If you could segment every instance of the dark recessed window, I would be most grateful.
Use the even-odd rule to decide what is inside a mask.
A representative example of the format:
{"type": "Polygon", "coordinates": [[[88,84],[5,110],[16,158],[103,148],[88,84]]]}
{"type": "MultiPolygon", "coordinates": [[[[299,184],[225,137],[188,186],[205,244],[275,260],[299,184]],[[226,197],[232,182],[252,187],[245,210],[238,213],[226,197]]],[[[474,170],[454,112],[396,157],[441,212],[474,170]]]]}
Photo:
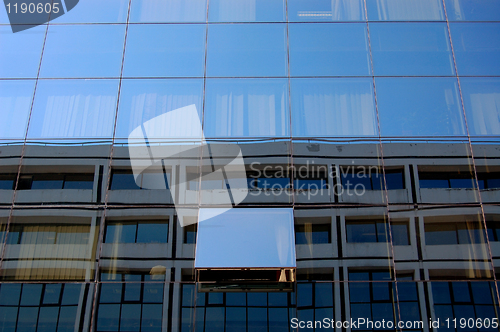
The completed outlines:
{"type": "Polygon", "coordinates": [[[328,189],[328,177],[327,173],[328,171],[327,166],[317,166],[310,169],[301,169],[306,167],[304,165],[300,166],[298,165],[294,175],[294,190],[304,191],[324,189],[328,189]]]}
{"type": "Polygon", "coordinates": [[[94,174],[24,174],[20,176],[18,189],[23,190],[29,190],[66,189],[93,189],[94,174]]]}
{"type": "MultiPolygon", "coordinates": [[[[343,188],[355,189],[354,188],[360,189],[362,188],[366,190],[383,190],[384,186],[383,174],[378,170],[374,171],[371,167],[358,168],[360,169],[350,168],[341,168],[341,177],[343,188]]],[[[404,179],[404,173],[403,169],[385,170],[386,181],[388,190],[396,190],[405,188],[404,179]]]]}
{"type": "Polygon", "coordinates": [[[420,188],[464,188],[471,189],[475,188],[475,180],[472,173],[468,171],[462,172],[419,172],[419,182],[420,188]]]}
{"type": "Polygon", "coordinates": [[[14,188],[14,184],[16,179],[16,175],[14,174],[3,174],[5,175],[0,175],[0,190],[13,190],[14,188]]]}
{"type": "Polygon", "coordinates": [[[496,189],[500,188],[500,173],[496,172],[495,173],[491,172],[493,173],[478,173],[478,177],[479,187],[481,189],[496,189]]]}
{"type": "Polygon", "coordinates": [[[196,243],[197,225],[198,224],[190,224],[192,225],[185,226],[183,229],[183,242],[187,244],[194,244],[196,243]]]}
{"type": "Polygon", "coordinates": [[[155,172],[144,172],[138,175],[137,182],[132,171],[133,170],[112,170],[110,190],[127,190],[150,189],[169,189],[170,173],[161,173],[161,171],[155,172]]]}
{"type": "MultiPolygon", "coordinates": [[[[346,220],[347,243],[365,243],[388,242],[389,237],[388,230],[388,223],[384,220],[346,220]]],[[[393,242],[394,245],[409,245],[408,226],[408,222],[391,222],[391,226],[393,242]]]]}
{"type": "Polygon", "coordinates": [[[464,244],[476,244],[485,243],[485,237],[484,230],[480,222],[476,221],[474,222],[452,222],[430,223],[425,223],[425,239],[427,245],[441,245],[464,244]]]}
{"type": "Polygon", "coordinates": [[[167,243],[168,235],[168,220],[153,220],[149,221],[135,221],[109,222],[106,227],[105,243],[167,243]]]}
{"type": "Polygon", "coordinates": [[[295,225],[295,244],[318,244],[331,243],[331,223],[324,224],[320,224],[307,223],[303,224],[295,225]]]}
{"type": "Polygon", "coordinates": [[[488,237],[489,241],[500,241],[500,221],[496,221],[491,220],[487,221],[487,227],[488,237]]]}
{"type": "Polygon", "coordinates": [[[52,225],[42,224],[12,224],[8,233],[7,244],[74,244],[88,244],[91,229],[89,225],[70,224],[60,225],[50,224],[52,225]]]}

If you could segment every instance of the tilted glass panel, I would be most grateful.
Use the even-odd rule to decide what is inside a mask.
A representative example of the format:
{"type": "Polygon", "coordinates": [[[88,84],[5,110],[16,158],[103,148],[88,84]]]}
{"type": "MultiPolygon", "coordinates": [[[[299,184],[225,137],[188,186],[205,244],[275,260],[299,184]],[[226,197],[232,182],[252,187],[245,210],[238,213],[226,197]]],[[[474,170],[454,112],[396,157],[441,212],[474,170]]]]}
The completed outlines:
{"type": "Polygon", "coordinates": [[[130,19],[130,23],[152,23],[195,22],[206,22],[207,0],[171,0],[167,1],[163,0],[131,0],[130,19]]]}
{"type": "Polygon", "coordinates": [[[99,77],[120,77],[121,63],[123,52],[125,29],[125,25],[51,25],[47,35],[40,72],[40,77],[53,78],[99,77]]]}
{"type": "Polygon", "coordinates": [[[207,57],[206,72],[208,77],[283,77],[287,75],[287,61],[286,24],[217,24],[209,26],[208,33],[207,57]]]}
{"type": "Polygon", "coordinates": [[[462,111],[461,110],[456,79],[452,78],[376,78],[376,85],[381,131],[381,136],[404,136],[408,137],[423,136],[451,136],[466,135],[465,130],[462,111]]]}
{"type": "Polygon", "coordinates": [[[372,80],[364,78],[298,79],[291,79],[292,126],[295,137],[308,136],[352,136],[376,136],[377,132],[372,80]]]}
{"type": "Polygon", "coordinates": [[[109,1],[95,0],[85,0],[83,1],[77,1],[78,5],[75,10],[66,11],[66,13],[53,20],[50,24],[57,23],[61,24],[62,23],[126,23],[129,4],[129,0],[113,0],[109,1]]]}
{"type": "Polygon", "coordinates": [[[20,139],[24,137],[26,133],[26,128],[31,105],[31,101],[34,93],[34,80],[19,81],[3,80],[0,83],[0,113],[2,120],[0,123],[0,139],[11,139],[15,138],[20,139]]]}
{"type": "Polygon", "coordinates": [[[312,22],[321,21],[365,21],[364,4],[362,0],[288,0],[288,19],[290,22],[303,21],[308,21],[312,22]]]}
{"type": "Polygon", "coordinates": [[[479,1],[473,0],[445,0],[445,2],[448,20],[453,21],[500,21],[500,3],[496,0],[483,0],[479,1]]]}
{"type": "Polygon", "coordinates": [[[450,29],[454,50],[458,74],[466,76],[491,76],[500,75],[500,63],[497,58],[500,58],[500,23],[450,23],[450,29]]]}
{"type": "Polygon", "coordinates": [[[169,24],[159,25],[130,25],[128,29],[123,72],[123,77],[203,77],[205,60],[205,50],[206,28],[204,25],[169,24]]]}
{"type": "Polygon", "coordinates": [[[290,55],[290,72],[292,76],[365,76],[371,74],[369,58],[366,24],[358,23],[342,23],[336,24],[318,23],[316,24],[289,24],[289,31],[290,55]]]}
{"type": "Polygon", "coordinates": [[[366,0],[366,4],[368,13],[368,20],[373,21],[444,21],[445,19],[442,2],[439,0],[407,0],[403,1],[397,0],[366,0]]]}
{"type": "Polygon", "coordinates": [[[27,32],[12,33],[11,26],[5,25],[0,26],[0,45],[4,45],[0,49],[0,78],[36,78],[40,62],[42,47],[47,26],[43,25],[30,28],[27,32]]]}
{"type": "Polygon", "coordinates": [[[370,23],[371,48],[372,48],[374,72],[376,76],[451,76],[455,74],[448,34],[447,25],[444,23],[370,23]]]}
{"type": "Polygon", "coordinates": [[[285,21],[285,0],[241,0],[237,1],[229,0],[210,0],[208,22],[281,22],[285,21]]]}
{"type": "Polygon", "coordinates": [[[288,94],[287,79],[208,79],[206,87],[206,100],[204,126],[204,133],[206,137],[281,137],[289,135],[288,94]]]}
{"type": "Polygon", "coordinates": [[[118,84],[118,80],[43,80],[38,82],[28,135],[29,138],[54,138],[58,139],[93,138],[111,138],[115,119],[118,84]]]}
{"type": "Polygon", "coordinates": [[[461,87],[463,96],[467,122],[470,135],[500,135],[500,78],[461,78],[461,87]]]}

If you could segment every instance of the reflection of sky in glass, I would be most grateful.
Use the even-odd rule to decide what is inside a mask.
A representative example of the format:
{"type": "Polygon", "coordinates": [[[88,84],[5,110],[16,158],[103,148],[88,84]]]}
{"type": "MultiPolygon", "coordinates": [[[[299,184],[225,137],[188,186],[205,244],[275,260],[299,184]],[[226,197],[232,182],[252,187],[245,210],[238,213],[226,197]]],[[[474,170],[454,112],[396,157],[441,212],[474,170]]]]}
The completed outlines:
{"type": "Polygon", "coordinates": [[[362,0],[288,0],[287,4],[288,8],[288,18],[290,22],[303,21],[308,21],[312,22],[321,21],[356,21],[365,20],[364,9],[364,4],[362,0]]]}
{"type": "Polygon", "coordinates": [[[80,0],[75,8],[67,12],[63,15],[54,20],[49,24],[58,23],[126,23],[129,1],[127,0],[109,0],[105,1],[99,0],[80,0]]]}
{"type": "Polygon", "coordinates": [[[24,138],[26,132],[26,128],[34,90],[35,82],[34,80],[19,81],[12,81],[2,80],[0,83],[0,114],[1,118],[0,125],[0,138],[24,138]]]}
{"type": "Polygon", "coordinates": [[[240,0],[236,1],[232,0],[210,0],[209,13],[208,18],[209,22],[285,22],[285,0],[240,0]]]}
{"type": "Polygon", "coordinates": [[[368,21],[429,21],[444,20],[445,18],[441,0],[371,0],[366,0],[368,16],[368,21]]]}
{"type": "Polygon", "coordinates": [[[461,78],[461,86],[464,99],[464,103],[468,127],[470,135],[500,135],[500,78],[461,78]]]}
{"type": "Polygon", "coordinates": [[[206,22],[206,18],[207,0],[171,0],[167,1],[163,0],[131,0],[130,21],[132,23],[145,23],[149,22],[153,23],[192,22],[206,22]]]}
{"type": "Polygon", "coordinates": [[[448,18],[451,21],[499,21],[500,19],[500,2],[496,0],[445,0],[448,18]]]}

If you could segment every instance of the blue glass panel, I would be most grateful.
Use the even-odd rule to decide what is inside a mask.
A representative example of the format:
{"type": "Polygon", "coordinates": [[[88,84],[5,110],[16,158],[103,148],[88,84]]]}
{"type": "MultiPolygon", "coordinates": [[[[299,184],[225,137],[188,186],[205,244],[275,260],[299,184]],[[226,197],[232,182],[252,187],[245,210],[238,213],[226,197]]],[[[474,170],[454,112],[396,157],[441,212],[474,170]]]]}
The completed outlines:
{"type": "Polygon", "coordinates": [[[359,304],[351,303],[350,307],[351,311],[351,317],[353,320],[357,320],[359,318],[369,319],[371,320],[372,319],[371,306],[370,304],[359,304]]]}
{"type": "Polygon", "coordinates": [[[450,188],[450,185],[448,179],[421,179],[420,178],[419,183],[420,188],[450,188]]]}
{"type": "Polygon", "coordinates": [[[168,223],[162,223],[164,224],[156,223],[139,223],[137,230],[137,243],[167,243],[168,235],[168,223]]]}
{"type": "Polygon", "coordinates": [[[450,294],[448,282],[434,282],[430,285],[432,285],[432,290],[433,300],[435,304],[450,303],[451,303],[451,299],[450,294]]]}
{"type": "Polygon", "coordinates": [[[294,136],[304,136],[373,136],[377,135],[376,119],[373,92],[373,83],[371,79],[359,78],[353,78],[339,79],[335,78],[327,79],[305,79],[291,79],[292,127],[294,136]]]}
{"type": "Polygon", "coordinates": [[[269,292],[268,295],[268,305],[271,306],[281,306],[286,307],[288,304],[288,293],[278,292],[269,292]]]}
{"type": "Polygon", "coordinates": [[[208,296],[208,303],[209,305],[214,304],[223,304],[223,293],[209,293],[208,296]]]}
{"type": "Polygon", "coordinates": [[[491,76],[500,75],[500,63],[498,60],[500,57],[500,23],[450,23],[450,27],[457,67],[458,75],[471,75],[491,76]]]}
{"type": "Polygon", "coordinates": [[[78,308],[77,306],[67,306],[65,307],[61,307],[59,317],[57,332],[71,332],[75,330],[75,324],[76,326],[79,322],[76,321],[77,312],[78,308]]]}
{"type": "Polygon", "coordinates": [[[369,223],[362,222],[358,223],[346,223],[347,238],[347,242],[353,243],[372,242],[377,242],[377,236],[376,232],[375,223],[369,223]]]}
{"type": "Polygon", "coordinates": [[[287,79],[208,79],[206,87],[206,100],[204,126],[206,137],[282,137],[289,135],[288,95],[287,90],[287,79]]]}
{"type": "Polygon", "coordinates": [[[436,305],[435,307],[434,305],[435,316],[434,320],[438,320],[438,318],[440,322],[439,331],[454,331],[456,330],[452,327],[448,327],[446,323],[446,319],[454,319],[451,317],[457,317],[453,315],[452,307],[449,305],[436,305]]]}
{"type": "Polygon", "coordinates": [[[387,322],[388,321],[394,321],[394,317],[393,304],[391,303],[373,303],[372,306],[372,310],[373,320],[376,321],[382,321],[383,319],[387,322]]]}
{"type": "Polygon", "coordinates": [[[57,323],[59,311],[59,307],[41,307],[40,310],[38,324],[37,332],[55,332],[57,327],[57,323]]]}
{"type": "Polygon", "coordinates": [[[38,82],[28,133],[28,138],[111,138],[113,130],[116,107],[118,80],[42,80],[38,82]]]}
{"type": "Polygon", "coordinates": [[[299,307],[312,306],[313,302],[312,299],[313,295],[312,292],[312,288],[313,288],[311,283],[298,283],[297,286],[297,306],[299,307]]]}
{"type": "Polygon", "coordinates": [[[426,245],[439,245],[458,244],[456,229],[456,225],[452,223],[441,223],[439,224],[425,224],[425,239],[426,245]]]}
{"type": "Polygon", "coordinates": [[[125,301],[140,301],[141,293],[141,276],[139,275],[125,275],[125,280],[128,281],[132,281],[128,283],[125,283],[124,300],[125,301]]]}
{"type": "Polygon", "coordinates": [[[399,305],[401,316],[401,320],[404,321],[419,321],[421,317],[420,315],[420,311],[418,302],[400,302],[399,305]]]}
{"type": "Polygon", "coordinates": [[[227,307],[226,310],[226,332],[246,332],[246,308],[234,307],[227,307]]]}
{"type": "Polygon", "coordinates": [[[26,133],[26,127],[30,110],[32,97],[34,92],[34,85],[35,81],[28,80],[26,81],[6,81],[2,80],[0,83],[0,115],[2,119],[0,123],[0,138],[23,138],[26,133]]]}
{"type": "Polygon", "coordinates": [[[229,306],[246,306],[246,293],[243,293],[237,292],[235,293],[226,293],[226,305],[229,306]]]}
{"type": "Polygon", "coordinates": [[[162,303],[163,301],[163,284],[159,283],[145,283],[144,285],[143,300],[144,303],[162,303]]]}
{"type": "Polygon", "coordinates": [[[45,287],[43,300],[43,304],[58,304],[59,302],[60,294],[62,286],[62,284],[46,284],[45,287]]]}
{"type": "Polygon", "coordinates": [[[224,330],[224,313],[225,309],[222,307],[209,307],[207,308],[206,309],[206,313],[205,332],[223,332],[224,330]]]}
{"type": "Polygon", "coordinates": [[[290,52],[290,71],[292,76],[365,76],[371,74],[368,49],[368,41],[366,29],[366,24],[358,23],[345,23],[335,24],[320,23],[316,24],[289,24],[290,52]]]}
{"type": "Polygon", "coordinates": [[[42,289],[43,284],[24,284],[22,290],[21,296],[21,300],[20,304],[23,305],[37,306],[40,305],[40,300],[42,289]]]}
{"type": "Polygon", "coordinates": [[[301,21],[361,21],[365,20],[364,9],[364,5],[362,0],[288,0],[288,18],[290,22],[301,21]]]}
{"type": "Polygon", "coordinates": [[[53,23],[125,23],[127,19],[129,0],[111,0],[106,1],[98,0],[84,0],[78,1],[78,5],[75,10],[68,11],[63,15],[50,22],[53,23]]]}
{"type": "Polygon", "coordinates": [[[331,283],[316,283],[315,286],[315,305],[316,307],[320,307],[333,306],[333,288],[332,290],[333,284],[331,283]]]}
{"type": "Polygon", "coordinates": [[[211,0],[210,2],[208,18],[209,22],[285,22],[285,5],[284,0],[241,0],[237,1],[229,0],[211,0]]]}
{"type": "Polygon", "coordinates": [[[460,81],[463,96],[467,122],[470,135],[500,135],[500,107],[497,106],[500,105],[500,79],[496,78],[462,78],[460,81]]]}
{"type": "Polygon", "coordinates": [[[379,282],[374,282],[372,283],[373,301],[386,301],[391,300],[390,288],[390,284],[389,283],[379,282]]]}
{"type": "Polygon", "coordinates": [[[3,283],[0,287],[0,305],[12,305],[16,306],[19,305],[21,290],[21,284],[13,284],[3,283]]]}
{"type": "Polygon", "coordinates": [[[165,22],[206,22],[206,18],[207,0],[171,0],[167,1],[163,0],[131,0],[130,21],[132,23],[143,22],[141,23],[150,22],[160,23],[165,22]]]}
{"type": "Polygon", "coordinates": [[[500,21],[500,3],[496,0],[483,0],[479,1],[475,0],[445,0],[445,2],[448,20],[453,21],[500,21]]]}
{"type": "MultiPolygon", "coordinates": [[[[453,309],[454,311],[455,317],[465,318],[467,320],[471,318],[475,319],[476,317],[475,318],[474,306],[472,305],[462,305],[458,304],[460,305],[453,305],[453,309]]],[[[475,331],[471,329],[470,329],[469,331],[475,331]]],[[[467,329],[464,330],[467,331],[467,329]]]]}
{"type": "Polygon", "coordinates": [[[15,332],[16,328],[16,324],[18,307],[6,307],[4,306],[0,312],[0,330],[4,332],[15,332]]]}
{"type": "Polygon", "coordinates": [[[493,303],[492,298],[494,295],[495,290],[493,285],[488,282],[470,282],[471,285],[474,302],[476,304],[491,304],[493,303]]]}
{"type": "Polygon", "coordinates": [[[397,283],[398,291],[398,297],[399,301],[416,301],[418,300],[417,291],[417,283],[415,282],[399,282],[397,283]]]}
{"type": "Polygon", "coordinates": [[[404,176],[403,171],[399,171],[391,172],[386,171],[385,174],[386,181],[388,190],[396,190],[403,189],[405,188],[404,183],[404,176]]]}
{"type": "Polygon", "coordinates": [[[122,292],[122,284],[120,283],[101,283],[100,303],[117,303],[121,302],[122,292]]]}
{"type": "Polygon", "coordinates": [[[374,73],[378,76],[450,76],[454,75],[454,68],[446,23],[370,23],[370,29],[371,43],[373,58],[374,73]]]}
{"type": "Polygon", "coordinates": [[[194,284],[186,284],[182,285],[182,306],[193,306],[194,308],[194,304],[195,286],[194,284]]]}
{"type": "Polygon", "coordinates": [[[269,322],[268,327],[269,325],[269,331],[278,332],[288,332],[289,330],[289,326],[290,322],[288,319],[288,312],[287,308],[269,308],[268,310],[269,322]]]}
{"type": "Polygon", "coordinates": [[[166,25],[130,25],[128,30],[123,73],[123,77],[203,77],[204,72],[206,29],[204,25],[168,24],[166,25]]]}
{"type": "Polygon", "coordinates": [[[142,310],[141,332],[160,332],[162,325],[162,304],[144,304],[142,310]]]}
{"type": "MultiPolygon", "coordinates": [[[[349,285],[349,291],[350,301],[351,303],[358,302],[370,302],[370,284],[367,282],[350,282],[349,285]]],[[[352,281],[351,278],[350,281],[352,281]]]]}
{"type": "Polygon", "coordinates": [[[106,243],[136,243],[136,234],[137,224],[115,224],[113,225],[107,225],[106,230],[106,243]]]}
{"type": "Polygon", "coordinates": [[[39,307],[19,307],[19,313],[17,325],[17,332],[31,332],[36,331],[36,329],[39,307]]]}
{"type": "Polygon", "coordinates": [[[218,24],[209,26],[208,35],[207,75],[213,77],[252,77],[287,76],[286,28],[286,24],[218,24]]]}
{"type": "Polygon", "coordinates": [[[471,302],[471,299],[469,291],[469,283],[465,282],[452,282],[453,295],[455,303],[456,302],[471,302]]]}
{"type": "Polygon", "coordinates": [[[125,25],[51,25],[49,29],[44,49],[43,58],[40,73],[40,77],[74,78],[79,77],[120,77],[121,63],[123,52],[125,29],[125,25]]]}
{"type": "MultiPolygon", "coordinates": [[[[498,313],[495,313],[495,306],[491,305],[477,305],[475,306],[476,312],[476,317],[481,319],[482,322],[484,322],[487,317],[491,322],[493,317],[494,318],[498,317],[498,313]]],[[[490,327],[489,328],[485,328],[483,323],[483,327],[478,331],[485,332],[493,332],[497,330],[490,325],[490,327]]]]}
{"type": "Polygon", "coordinates": [[[391,229],[393,245],[409,245],[408,230],[408,224],[404,223],[400,223],[396,224],[392,223],[394,224],[391,224],[391,229]]]}
{"type": "MultiPolygon", "coordinates": [[[[305,310],[304,309],[300,310],[298,308],[297,313],[297,317],[299,321],[314,321],[314,311],[313,309],[309,309],[305,310]]],[[[303,331],[314,331],[314,329],[312,328],[307,328],[307,324],[306,327],[299,330],[302,332],[303,331]]]]}
{"type": "Polygon", "coordinates": [[[376,87],[381,129],[381,136],[404,136],[408,137],[421,136],[448,136],[465,135],[465,130],[462,113],[458,96],[458,87],[455,78],[376,78],[376,87]]]}
{"type": "Polygon", "coordinates": [[[16,33],[12,33],[11,27],[7,25],[0,26],[0,45],[4,45],[0,49],[0,78],[36,78],[40,62],[42,46],[45,34],[46,26],[33,27],[26,31],[16,33]]]}
{"type": "Polygon", "coordinates": [[[64,290],[61,304],[64,305],[77,305],[79,302],[80,295],[83,285],[81,284],[65,284],[64,286],[64,290]]]}
{"type": "Polygon", "coordinates": [[[120,304],[100,304],[98,308],[97,317],[97,329],[100,331],[118,331],[120,314],[120,304]]]}
{"type": "Polygon", "coordinates": [[[267,293],[247,293],[247,296],[248,306],[267,306],[267,293]]]}
{"type": "Polygon", "coordinates": [[[194,308],[182,308],[181,313],[181,327],[180,331],[183,332],[189,332],[193,331],[194,319],[194,308]]]}
{"type": "MultiPolygon", "coordinates": [[[[201,119],[203,84],[203,79],[173,79],[171,80],[123,80],[120,95],[120,101],[118,115],[116,136],[122,138],[127,138],[130,133],[137,127],[145,122],[170,111],[194,104],[199,113],[201,119]]],[[[157,134],[161,137],[161,131],[157,134]]]]}
{"type": "Polygon", "coordinates": [[[261,332],[266,332],[268,331],[267,316],[267,309],[265,308],[248,308],[248,330],[251,331],[261,332]]]}
{"type": "Polygon", "coordinates": [[[141,304],[122,304],[121,313],[120,326],[120,330],[125,331],[140,331],[141,311],[141,304]]]}
{"type": "Polygon", "coordinates": [[[132,173],[124,172],[113,172],[112,175],[110,190],[137,190],[141,189],[136,183],[134,177],[132,173]]]}
{"type": "Polygon", "coordinates": [[[368,19],[371,21],[428,21],[445,20],[444,12],[441,0],[406,0],[402,1],[398,0],[366,0],[368,19]]]}

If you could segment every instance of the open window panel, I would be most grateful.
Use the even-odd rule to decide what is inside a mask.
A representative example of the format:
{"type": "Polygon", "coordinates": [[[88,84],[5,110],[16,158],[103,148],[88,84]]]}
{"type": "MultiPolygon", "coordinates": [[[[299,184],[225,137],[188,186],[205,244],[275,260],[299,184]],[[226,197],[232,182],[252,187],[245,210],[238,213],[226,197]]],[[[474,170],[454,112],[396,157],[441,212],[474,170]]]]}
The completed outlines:
{"type": "Polygon", "coordinates": [[[199,212],[199,219],[195,260],[195,279],[198,283],[198,291],[292,291],[295,279],[296,261],[293,216],[293,210],[288,208],[218,209],[201,208],[199,212]]]}

